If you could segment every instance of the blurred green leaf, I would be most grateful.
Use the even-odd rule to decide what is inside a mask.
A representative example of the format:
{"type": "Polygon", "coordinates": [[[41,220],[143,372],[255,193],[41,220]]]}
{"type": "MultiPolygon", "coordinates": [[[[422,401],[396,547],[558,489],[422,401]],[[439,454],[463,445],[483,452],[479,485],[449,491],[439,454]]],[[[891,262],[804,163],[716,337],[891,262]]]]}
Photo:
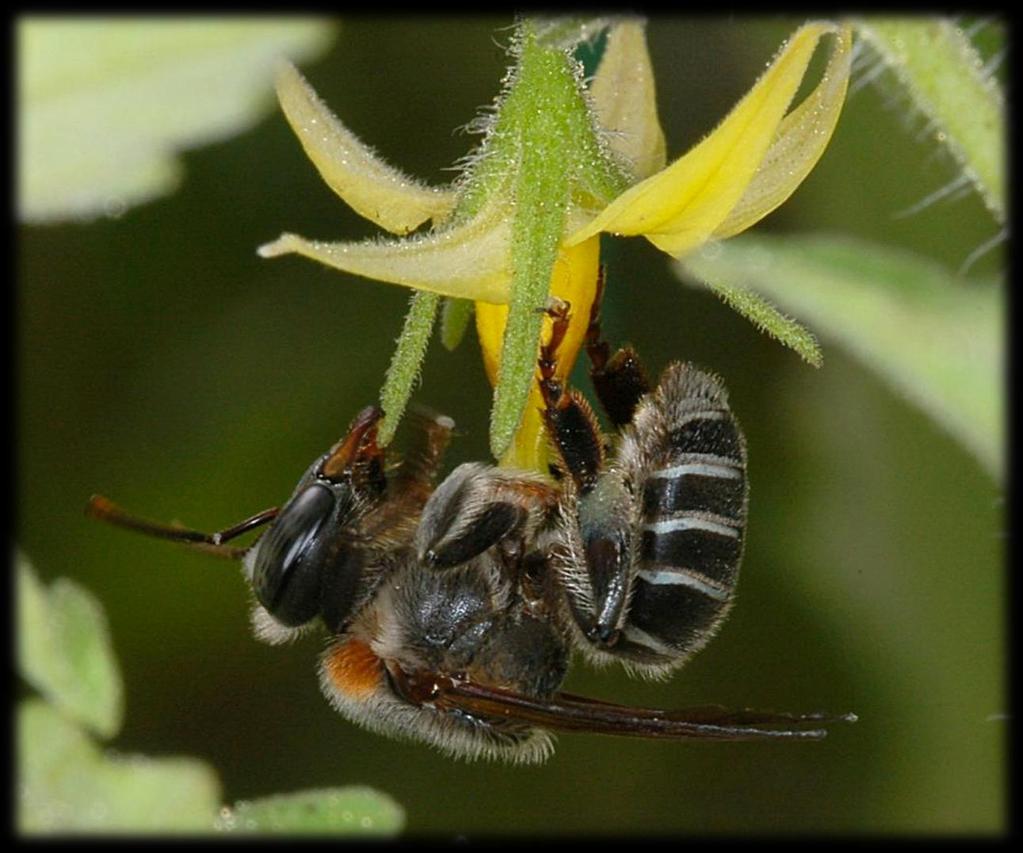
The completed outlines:
{"type": "Polygon", "coordinates": [[[259,832],[299,834],[361,835],[388,836],[397,834],[404,826],[405,818],[403,809],[388,796],[368,787],[353,786],[341,788],[313,790],[237,803],[234,808],[222,810],[217,826],[221,831],[238,833],[259,832]]]}
{"type": "Polygon", "coordinates": [[[27,558],[19,554],[16,558],[18,621],[18,666],[23,677],[62,710],[103,737],[112,737],[119,730],[123,717],[123,686],[119,668],[112,647],[105,615],[100,605],[90,593],[69,579],[60,578],[47,590],[38,580],[27,558]]]}
{"type": "Polygon", "coordinates": [[[35,699],[22,702],[18,714],[18,826],[25,833],[169,831],[190,833],[220,831],[394,835],[404,827],[404,812],[390,797],[367,787],[349,787],[270,797],[218,810],[220,785],[212,768],[193,758],[151,758],[103,753],[76,721],[82,722],[108,738],[119,728],[122,715],[122,689],[117,664],[111,650],[102,607],[86,592],[68,579],[57,579],[48,591],[39,581],[26,557],[17,554],[19,669],[54,705],[35,699]]]}
{"type": "Polygon", "coordinates": [[[997,284],[962,281],[927,259],[890,247],[844,238],[821,236],[787,236],[783,238],[744,235],[687,258],[677,266],[681,275],[699,280],[738,283],[764,293],[841,343],[892,385],[897,392],[920,407],[973,452],[995,478],[1004,479],[1004,392],[1003,289],[997,284]]]}
{"type": "Polygon", "coordinates": [[[997,81],[985,71],[984,61],[955,20],[932,17],[879,17],[855,20],[858,32],[873,46],[910,94],[915,104],[934,126],[934,138],[946,145],[979,191],[987,206],[999,223],[1005,219],[1005,156],[1006,134],[1003,95],[997,81]]]}
{"type": "Polygon", "coordinates": [[[33,222],[112,215],[173,189],[181,178],[177,151],[234,134],[270,110],[273,103],[272,69],[277,57],[306,58],[325,49],[335,32],[323,18],[130,18],[24,16],[17,23],[18,87],[18,218],[33,222]]]}
{"type": "Polygon", "coordinates": [[[64,833],[83,830],[111,832],[155,831],[170,832],[208,831],[213,825],[219,799],[219,785],[213,772],[199,760],[183,758],[150,759],[141,757],[104,755],[75,724],[40,700],[29,700],[20,705],[17,722],[18,782],[18,829],[26,833],[64,833]]]}

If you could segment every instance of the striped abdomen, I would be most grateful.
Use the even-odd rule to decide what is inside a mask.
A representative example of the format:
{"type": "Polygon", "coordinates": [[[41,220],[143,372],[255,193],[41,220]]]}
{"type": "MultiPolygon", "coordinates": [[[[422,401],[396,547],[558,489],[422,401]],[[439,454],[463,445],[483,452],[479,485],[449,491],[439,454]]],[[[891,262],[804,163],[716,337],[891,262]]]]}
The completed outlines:
{"type": "Polygon", "coordinates": [[[726,392],[717,379],[688,365],[673,364],[666,370],[657,389],[642,402],[619,450],[618,461],[631,475],[634,496],[639,505],[631,605],[618,653],[638,663],[659,666],[679,664],[706,643],[730,608],[742,553],[747,501],[745,440],[728,406],[726,392]]]}

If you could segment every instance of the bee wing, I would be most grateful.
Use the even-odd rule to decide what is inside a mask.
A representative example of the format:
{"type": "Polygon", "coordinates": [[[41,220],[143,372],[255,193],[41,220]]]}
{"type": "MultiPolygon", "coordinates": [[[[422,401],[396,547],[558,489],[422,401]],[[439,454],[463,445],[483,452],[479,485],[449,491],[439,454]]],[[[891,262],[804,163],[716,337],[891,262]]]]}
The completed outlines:
{"type": "Polygon", "coordinates": [[[440,710],[457,710],[477,717],[502,718],[559,731],[572,731],[663,739],[697,739],[730,741],[785,740],[820,740],[828,734],[824,728],[795,728],[800,725],[856,721],[854,714],[832,715],[819,712],[800,714],[746,710],[733,711],[715,705],[673,710],[660,710],[625,706],[559,692],[544,701],[499,688],[450,679],[434,681],[436,690],[431,703],[440,710]],[[775,725],[788,726],[783,728],[758,728],[775,725]]]}

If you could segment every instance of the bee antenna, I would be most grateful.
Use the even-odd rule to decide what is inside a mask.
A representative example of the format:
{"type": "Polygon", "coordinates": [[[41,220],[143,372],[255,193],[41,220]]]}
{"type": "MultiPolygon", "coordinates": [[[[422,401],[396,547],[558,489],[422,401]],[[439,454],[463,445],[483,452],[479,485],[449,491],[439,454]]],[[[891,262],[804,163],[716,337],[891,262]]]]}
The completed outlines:
{"type": "Polygon", "coordinates": [[[132,515],[104,496],[96,494],[91,496],[85,508],[85,515],[108,523],[150,536],[195,546],[205,551],[232,558],[238,558],[248,549],[240,548],[221,548],[225,543],[247,532],[270,522],[277,516],[279,509],[275,507],[263,511],[223,530],[213,533],[206,533],[174,524],[164,524],[132,515]]]}

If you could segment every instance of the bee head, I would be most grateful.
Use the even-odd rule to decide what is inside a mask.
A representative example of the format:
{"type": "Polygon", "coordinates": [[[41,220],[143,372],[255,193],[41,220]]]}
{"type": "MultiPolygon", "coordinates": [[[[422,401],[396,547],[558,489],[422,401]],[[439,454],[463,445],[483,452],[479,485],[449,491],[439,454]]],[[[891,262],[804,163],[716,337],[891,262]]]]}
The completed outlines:
{"type": "Polygon", "coordinates": [[[367,407],[354,419],[347,434],[306,472],[295,491],[265,534],[258,540],[246,560],[256,598],[273,620],[286,628],[299,628],[323,614],[335,629],[345,620],[354,604],[362,573],[357,544],[349,532],[353,519],[386,490],[381,452],[376,443],[377,426],[382,413],[375,407],[367,407]]]}

